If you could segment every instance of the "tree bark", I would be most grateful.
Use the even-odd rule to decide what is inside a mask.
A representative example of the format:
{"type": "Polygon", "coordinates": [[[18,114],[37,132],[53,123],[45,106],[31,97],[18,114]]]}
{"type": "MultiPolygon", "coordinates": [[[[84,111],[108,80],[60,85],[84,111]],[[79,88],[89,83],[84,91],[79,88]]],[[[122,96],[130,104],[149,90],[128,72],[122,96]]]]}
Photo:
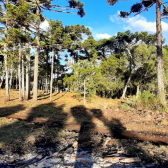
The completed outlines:
{"type": "Polygon", "coordinates": [[[21,72],[21,51],[22,53],[21,48],[21,43],[19,46],[19,64],[18,69],[19,83],[19,101],[22,101],[23,100],[22,96],[21,87],[21,81],[22,77],[21,72]]]}
{"type": "Polygon", "coordinates": [[[22,54],[22,96],[24,100],[25,98],[25,88],[24,75],[24,56],[22,54]]]}
{"type": "Polygon", "coordinates": [[[86,89],[85,78],[84,81],[84,106],[86,103],[86,89]]]}
{"type": "Polygon", "coordinates": [[[48,93],[48,51],[49,50],[45,49],[46,59],[46,75],[45,88],[45,92],[48,93]]]}
{"type": "Polygon", "coordinates": [[[131,80],[131,78],[133,74],[132,65],[133,67],[133,59],[132,55],[130,51],[130,49],[126,48],[126,52],[127,51],[130,58],[130,75],[124,88],[123,93],[121,99],[124,99],[125,97],[126,92],[131,80]]]}
{"type": "MultiPolygon", "coordinates": [[[[26,63],[27,61],[26,66],[26,91],[25,98],[26,100],[30,99],[30,50],[29,53],[26,53],[26,63]]],[[[26,43],[26,49],[29,49],[29,43],[26,43]]]]}
{"type": "Polygon", "coordinates": [[[52,94],[53,80],[53,73],[54,65],[54,61],[55,51],[53,49],[52,58],[51,71],[51,75],[50,88],[50,101],[52,101],[52,94]]]}
{"type": "Polygon", "coordinates": [[[157,40],[157,71],[158,87],[158,95],[161,102],[165,103],[165,99],[164,86],[164,75],[163,62],[162,45],[162,35],[161,18],[161,0],[156,0],[156,24],[157,40]]]}
{"type": "Polygon", "coordinates": [[[16,85],[15,89],[18,89],[18,71],[16,71],[16,85]]]}
{"type": "Polygon", "coordinates": [[[132,74],[134,73],[131,73],[124,88],[123,93],[121,99],[124,99],[125,97],[126,92],[131,80],[132,74]]]}
{"type": "MultiPolygon", "coordinates": [[[[8,74],[9,76],[8,72],[9,74],[8,70],[7,59],[7,44],[6,42],[4,46],[4,50],[5,56],[4,54],[5,67],[6,79],[5,83],[6,87],[5,85],[6,89],[6,101],[9,101],[10,99],[9,85],[8,74]]],[[[8,28],[8,19],[6,16],[6,24],[5,25],[6,29],[5,27],[6,40],[8,40],[7,32],[8,28]]],[[[8,0],[6,1],[8,5],[8,2],[9,4],[8,0]]]]}
{"type": "Polygon", "coordinates": [[[140,89],[140,85],[138,83],[137,87],[136,96],[136,98],[138,98],[140,91],[139,87],[140,89]]]}
{"type": "Polygon", "coordinates": [[[4,76],[6,75],[3,74],[0,85],[0,90],[2,87],[3,82],[4,80],[4,76]]]}
{"type": "Polygon", "coordinates": [[[5,85],[6,89],[6,101],[9,101],[10,99],[9,85],[9,78],[8,80],[9,76],[7,75],[9,75],[7,61],[7,52],[6,54],[7,50],[7,44],[5,44],[4,49],[5,55],[4,56],[5,66],[6,80],[5,82],[6,86],[5,85]]]}
{"type": "Polygon", "coordinates": [[[37,101],[35,100],[37,100],[38,92],[38,67],[39,51],[39,38],[40,34],[39,31],[40,23],[39,19],[40,19],[39,15],[40,11],[39,6],[39,0],[35,1],[37,2],[37,8],[36,13],[37,17],[36,28],[36,39],[37,45],[35,51],[35,55],[34,70],[34,80],[33,95],[33,100],[37,101]]]}
{"type": "Polygon", "coordinates": [[[9,86],[9,90],[11,90],[12,86],[13,73],[13,66],[11,65],[10,77],[9,86]]]}

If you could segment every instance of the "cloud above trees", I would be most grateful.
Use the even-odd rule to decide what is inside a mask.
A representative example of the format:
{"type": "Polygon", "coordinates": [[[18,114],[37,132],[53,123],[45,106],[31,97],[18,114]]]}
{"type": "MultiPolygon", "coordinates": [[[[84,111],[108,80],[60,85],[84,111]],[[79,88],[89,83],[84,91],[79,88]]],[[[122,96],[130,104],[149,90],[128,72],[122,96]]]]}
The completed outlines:
{"type": "Polygon", "coordinates": [[[103,34],[96,34],[96,38],[99,39],[108,39],[112,36],[106,33],[103,34]]]}
{"type": "MultiPolygon", "coordinates": [[[[148,20],[144,17],[139,15],[132,17],[130,17],[126,19],[120,18],[117,13],[116,15],[111,15],[110,18],[111,22],[114,22],[118,24],[122,24],[123,25],[123,29],[126,30],[132,30],[140,32],[143,31],[147,31],[151,33],[156,33],[156,22],[152,22],[146,21],[148,20]]],[[[162,28],[163,32],[168,32],[168,23],[167,23],[163,21],[162,22],[162,28]]]]}

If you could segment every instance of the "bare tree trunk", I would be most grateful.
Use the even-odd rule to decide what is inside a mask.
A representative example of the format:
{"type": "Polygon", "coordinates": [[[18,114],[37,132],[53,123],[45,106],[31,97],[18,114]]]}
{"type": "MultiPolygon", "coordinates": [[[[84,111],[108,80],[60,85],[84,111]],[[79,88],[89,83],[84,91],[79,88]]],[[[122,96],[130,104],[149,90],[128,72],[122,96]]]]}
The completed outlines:
{"type": "Polygon", "coordinates": [[[25,98],[25,88],[24,75],[24,56],[22,54],[22,96],[24,100],[25,98]]]}
{"type": "MultiPolygon", "coordinates": [[[[56,68],[56,91],[59,92],[58,83],[58,76],[59,78],[58,69],[58,64],[55,65],[57,65],[56,68]]],[[[58,59],[58,56],[56,56],[57,58],[55,59],[58,59]]]]}
{"type": "Polygon", "coordinates": [[[124,99],[125,97],[126,92],[131,80],[132,74],[134,73],[131,73],[124,88],[123,93],[121,99],[124,99]]]}
{"type": "MultiPolygon", "coordinates": [[[[9,85],[9,79],[8,81],[9,76],[7,75],[9,75],[7,63],[7,53],[5,53],[4,57],[5,65],[6,81],[5,80],[6,88],[6,101],[9,101],[10,99],[9,85]]],[[[4,49],[4,51],[7,52],[7,44],[5,44],[4,49]]]]}
{"type": "Polygon", "coordinates": [[[51,75],[50,88],[50,101],[52,101],[52,94],[53,80],[53,73],[54,65],[54,61],[55,51],[53,49],[52,58],[51,71],[51,75]]]}
{"type": "MultiPolygon", "coordinates": [[[[29,50],[27,54],[26,52],[26,91],[25,98],[26,100],[30,99],[30,52],[29,50]]],[[[26,44],[26,49],[29,49],[29,43],[26,44]]]]}
{"type": "Polygon", "coordinates": [[[156,0],[156,23],[157,39],[157,71],[158,87],[158,95],[161,102],[165,103],[165,99],[164,86],[164,73],[163,62],[162,45],[162,35],[161,18],[161,0],[156,0]]]}
{"type": "Polygon", "coordinates": [[[19,64],[18,69],[19,83],[19,101],[22,101],[23,100],[22,96],[21,87],[21,82],[22,78],[21,71],[21,51],[22,53],[21,48],[21,43],[19,46],[19,64]]]}
{"type": "Polygon", "coordinates": [[[84,106],[86,103],[86,89],[85,78],[84,81],[84,106]]]}
{"type": "Polygon", "coordinates": [[[38,60],[39,52],[38,48],[36,48],[35,55],[34,70],[34,80],[33,95],[33,100],[37,100],[38,92],[38,60]]]}
{"type": "Polygon", "coordinates": [[[40,10],[38,4],[39,6],[39,0],[36,1],[38,5],[37,6],[36,14],[37,16],[36,31],[36,37],[37,45],[35,51],[35,56],[34,71],[34,80],[33,95],[33,100],[37,101],[35,100],[37,100],[38,92],[38,66],[39,50],[39,35],[40,37],[39,29],[40,23],[39,18],[40,20],[39,16],[40,10]]]}
{"type": "Polygon", "coordinates": [[[46,75],[45,88],[45,92],[48,93],[48,51],[49,50],[45,49],[46,57],[46,75]]]}
{"type": "Polygon", "coordinates": [[[12,85],[13,73],[13,66],[11,65],[10,77],[9,88],[11,91],[12,85]]]}
{"type": "Polygon", "coordinates": [[[137,87],[136,96],[136,98],[138,98],[140,91],[139,87],[140,89],[140,85],[138,83],[137,87]]]}
{"type": "Polygon", "coordinates": [[[6,75],[3,74],[0,85],[0,88],[2,88],[3,80],[4,82],[4,76],[6,75]]]}
{"type": "Polygon", "coordinates": [[[18,71],[16,69],[16,85],[15,89],[18,89],[18,71]]]}
{"type": "MultiPolygon", "coordinates": [[[[9,74],[8,70],[7,59],[7,44],[6,42],[4,46],[4,50],[5,56],[4,54],[5,68],[6,78],[5,82],[6,86],[5,85],[6,89],[6,101],[9,101],[10,99],[9,85],[8,74],[9,76],[8,72],[9,74]]],[[[8,40],[7,32],[8,26],[8,19],[6,16],[6,24],[5,25],[6,29],[5,27],[6,40],[8,40]]],[[[8,5],[8,2],[9,4],[8,0],[6,1],[8,5]]]]}
{"type": "Polygon", "coordinates": [[[132,55],[130,51],[130,49],[126,48],[127,51],[130,58],[129,57],[130,61],[130,75],[124,88],[123,93],[121,99],[124,99],[125,97],[126,92],[131,80],[131,78],[133,74],[132,65],[133,67],[133,59],[132,55]]]}

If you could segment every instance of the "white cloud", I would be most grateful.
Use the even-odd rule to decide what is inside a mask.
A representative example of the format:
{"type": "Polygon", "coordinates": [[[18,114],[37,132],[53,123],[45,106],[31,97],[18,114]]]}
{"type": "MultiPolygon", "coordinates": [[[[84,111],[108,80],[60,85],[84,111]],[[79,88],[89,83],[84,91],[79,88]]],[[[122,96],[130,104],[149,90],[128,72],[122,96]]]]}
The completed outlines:
{"type": "Polygon", "coordinates": [[[130,28],[136,31],[148,31],[154,33],[156,32],[156,23],[154,22],[148,22],[146,18],[139,15],[137,16],[128,18],[127,20],[126,18],[126,22],[130,28]]]}
{"type": "Polygon", "coordinates": [[[163,32],[168,32],[168,23],[162,21],[162,28],[163,32]]]}
{"type": "MultiPolygon", "coordinates": [[[[147,21],[147,19],[145,17],[138,15],[134,17],[130,17],[126,19],[123,19],[118,16],[118,14],[110,16],[110,20],[113,22],[118,23],[116,24],[121,24],[121,23],[123,24],[123,28],[124,30],[128,30],[139,31],[139,32],[143,31],[147,31],[151,33],[155,33],[156,31],[156,22],[151,22],[147,21]]],[[[168,32],[168,23],[162,21],[162,28],[163,32],[168,32]]]]}
{"type": "Polygon", "coordinates": [[[112,36],[106,33],[103,34],[96,34],[96,38],[99,39],[108,39],[112,36]]]}
{"type": "Polygon", "coordinates": [[[40,28],[44,30],[48,29],[49,27],[49,23],[46,19],[45,21],[41,23],[40,28]]]}
{"type": "Polygon", "coordinates": [[[122,24],[124,21],[124,19],[120,17],[119,16],[119,12],[118,10],[117,14],[113,15],[110,15],[110,18],[111,22],[116,22],[118,24],[122,24]]]}
{"type": "Polygon", "coordinates": [[[91,30],[93,30],[93,28],[89,26],[85,26],[91,30]]]}

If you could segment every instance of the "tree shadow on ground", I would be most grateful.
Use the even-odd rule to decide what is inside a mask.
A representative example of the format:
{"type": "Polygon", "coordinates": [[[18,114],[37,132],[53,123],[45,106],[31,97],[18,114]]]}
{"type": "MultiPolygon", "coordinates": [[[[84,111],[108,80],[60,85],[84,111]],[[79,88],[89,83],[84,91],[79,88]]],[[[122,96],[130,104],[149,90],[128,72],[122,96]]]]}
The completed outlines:
{"type": "MultiPolygon", "coordinates": [[[[156,163],[157,160],[157,164],[162,165],[168,165],[168,161],[164,160],[158,156],[153,157],[151,156],[143,149],[137,144],[140,142],[144,142],[135,137],[129,138],[129,136],[127,134],[129,133],[119,120],[114,118],[110,121],[106,118],[104,117],[102,112],[101,109],[91,109],[91,111],[93,115],[93,117],[95,117],[104,123],[104,125],[108,128],[113,139],[117,139],[118,140],[117,144],[117,148],[120,147],[124,149],[126,156],[139,157],[141,160],[146,162],[147,163],[156,163]]],[[[151,144],[157,145],[161,145],[161,143],[153,143],[151,144]]],[[[113,140],[112,143],[114,142],[113,140]]],[[[147,141],[146,143],[148,143],[147,141]]],[[[111,143],[110,145],[112,145],[111,143]]],[[[110,152],[109,150],[108,152],[110,152]]]]}
{"type": "Polygon", "coordinates": [[[88,157],[91,164],[89,166],[93,167],[92,166],[92,146],[91,135],[91,131],[95,126],[93,122],[92,124],[92,116],[88,114],[87,110],[84,106],[80,105],[82,106],[76,106],[72,108],[71,107],[71,112],[74,117],[76,120],[80,125],[80,129],[78,139],[78,147],[77,151],[76,160],[74,167],[74,168],[78,168],[79,167],[78,163],[78,159],[81,157],[81,153],[82,151],[83,155],[87,155],[87,159],[88,157]]]}
{"type": "Polygon", "coordinates": [[[25,109],[26,108],[22,105],[16,105],[18,106],[4,107],[0,108],[0,117],[7,117],[9,115],[13,114],[17,112],[25,109]]]}
{"type": "Polygon", "coordinates": [[[55,101],[65,96],[67,92],[66,93],[62,95],[54,100],[52,101],[55,101]]]}
{"type": "MultiPolygon", "coordinates": [[[[23,154],[27,147],[31,147],[32,143],[37,149],[41,145],[45,148],[46,146],[51,144],[59,138],[59,134],[61,130],[65,128],[65,122],[67,119],[67,113],[63,112],[64,105],[58,106],[54,103],[50,102],[51,103],[42,104],[32,108],[26,120],[10,120],[10,123],[5,123],[1,125],[0,130],[0,144],[10,145],[12,149],[15,153],[23,154]]],[[[122,134],[126,129],[118,119],[114,119],[110,120],[104,117],[102,111],[99,109],[94,109],[88,110],[82,105],[71,108],[71,113],[76,120],[77,123],[80,124],[80,129],[78,139],[78,146],[75,165],[75,168],[79,167],[77,158],[80,158],[81,152],[82,150],[84,155],[86,155],[90,162],[90,166],[92,167],[93,163],[92,155],[93,151],[92,132],[96,125],[92,122],[93,118],[96,118],[104,123],[105,126],[109,129],[112,139],[116,139],[118,140],[117,144],[114,144],[116,148],[122,147],[126,153],[127,156],[137,157],[137,154],[143,161],[150,162],[154,162],[156,158],[159,164],[163,162],[162,158],[158,158],[149,156],[138,144],[140,141],[133,139],[134,140],[128,139],[126,141],[126,137],[122,134]]],[[[23,110],[25,108],[21,105],[17,106],[2,108],[0,110],[0,117],[5,117],[13,113],[17,113],[19,110],[23,110]],[[1,113],[2,109],[2,115],[1,113]]],[[[168,165],[167,160],[163,164],[168,165]]],[[[58,150],[55,146],[53,150],[58,150]]],[[[111,148],[109,148],[107,152],[110,152],[111,148]]],[[[107,156],[105,152],[103,156],[107,156]]]]}
{"type": "MultiPolygon", "coordinates": [[[[67,115],[67,114],[63,112],[63,109],[64,105],[58,106],[57,107],[55,103],[45,103],[47,104],[42,104],[31,109],[29,115],[26,120],[18,120],[14,119],[13,122],[2,125],[0,129],[0,143],[5,145],[10,146],[10,148],[13,152],[21,154],[24,154],[24,152],[27,148],[32,146],[33,145],[37,146],[41,143],[45,144],[44,145],[48,144],[52,142],[52,140],[56,140],[59,135],[59,133],[64,127],[64,122],[66,121],[67,115]]],[[[18,112],[18,106],[13,107],[15,110],[11,111],[14,113],[18,112]]],[[[12,108],[12,107],[8,108],[4,108],[3,110],[9,112],[12,108]]],[[[23,107],[19,105],[20,109],[23,109],[23,107]]],[[[4,114],[0,116],[5,116],[5,114],[4,114]]]]}
{"type": "MultiPolygon", "coordinates": [[[[48,94],[40,95],[38,96],[38,100],[41,100],[50,98],[50,93],[46,93],[48,94]]],[[[58,92],[53,95],[51,96],[53,97],[58,95],[59,94],[61,93],[59,92],[58,92]]],[[[61,97],[63,97],[62,95],[61,97]]],[[[57,99],[56,98],[56,100],[57,100],[57,99]]],[[[55,100],[54,99],[54,101],[55,101],[55,100]]]]}

